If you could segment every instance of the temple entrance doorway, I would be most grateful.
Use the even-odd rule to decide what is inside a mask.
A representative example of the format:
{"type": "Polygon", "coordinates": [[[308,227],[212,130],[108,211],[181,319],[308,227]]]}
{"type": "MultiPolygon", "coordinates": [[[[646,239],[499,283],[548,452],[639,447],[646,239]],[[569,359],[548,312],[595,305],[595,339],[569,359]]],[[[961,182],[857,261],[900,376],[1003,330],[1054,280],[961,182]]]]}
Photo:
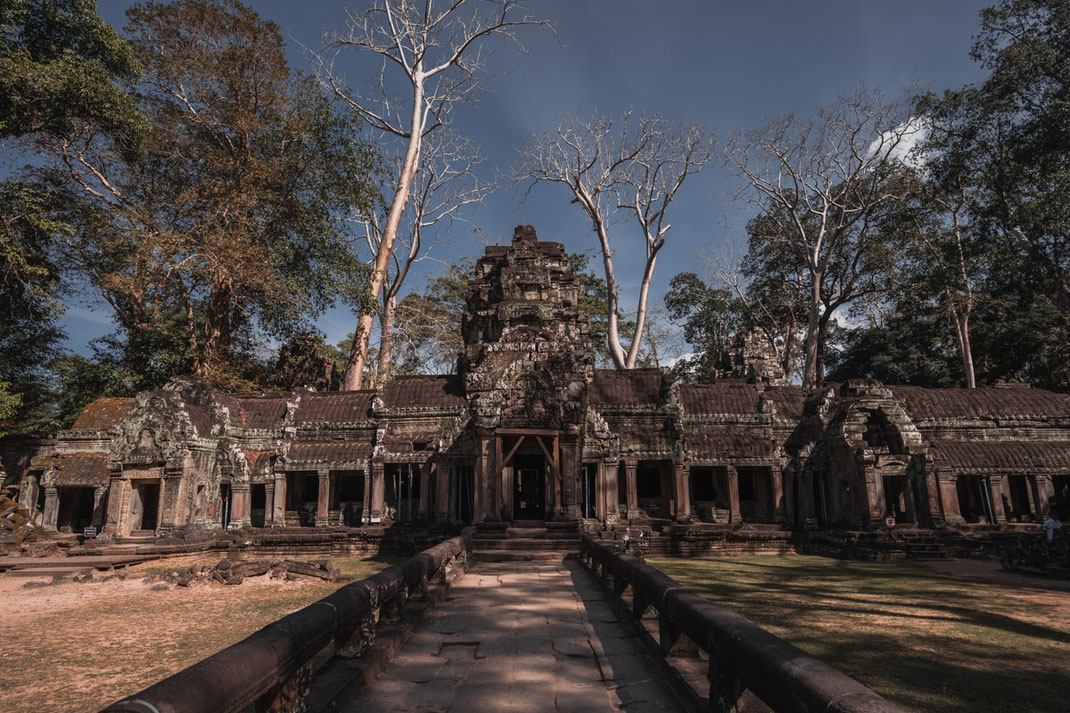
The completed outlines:
{"type": "Polygon", "coordinates": [[[513,503],[513,515],[516,520],[540,520],[545,519],[546,510],[545,495],[545,458],[541,455],[532,455],[518,454],[513,458],[514,474],[513,503]]]}
{"type": "Polygon", "coordinates": [[[264,527],[266,523],[267,504],[266,489],[266,484],[250,484],[250,508],[249,512],[250,520],[251,527],[264,527]]]}
{"type": "Polygon", "coordinates": [[[157,527],[160,486],[158,482],[142,481],[132,481],[131,523],[130,528],[132,534],[137,531],[153,533],[157,527]]]}
{"type": "Polygon", "coordinates": [[[56,527],[61,532],[69,532],[78,533],[93,524],[94,508],[94,489],[89,487],[58,487],[59,506],[56,527]]]}
{"type": "Polygon", "coordinates": [[[885,515],[894,516],[898,524],[914,524],[913,509],[911,499],[911,492],[906,475],[895,475],[893,476],[882,476],[885,502],[885,515]]]}
{"type": "Polygon", "coordinates": [[[986,478],[979,476],[960,476],[957,480],[956,489],[959,502],[960,513],[967,524],[991,524],[995,522],[986,478]]]}

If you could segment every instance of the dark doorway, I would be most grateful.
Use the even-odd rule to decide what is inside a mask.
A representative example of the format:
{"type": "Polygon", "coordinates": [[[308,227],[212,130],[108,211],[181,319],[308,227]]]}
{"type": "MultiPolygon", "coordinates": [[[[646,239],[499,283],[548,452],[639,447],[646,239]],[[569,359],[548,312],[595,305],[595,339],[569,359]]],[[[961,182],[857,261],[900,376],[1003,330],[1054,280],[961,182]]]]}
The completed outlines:
{"type": "Polygon", "coordinates": [[[830,521],[825,482],[825,476],[824,472],[816,471],[813,474],[813,480],[814,513],[818,526],[823,528],[828,526],[830,521]]]}
{"type": "Polygon", "coordinates": [[[134,487],[139,500],[140,510],[139,517],[135,517],[131,530],[155,531],[158,525],[158,506],[160,486],[157,482],[136,483],[134,487]]]}
{"type": "Polygon", "coordinates": [[[908,500],[910,493],[906,475],[897,476],[882,476],[885,502],[885,514],[896,517],[896,523],[914,523],[912,508],[908,500]]]}
{"type": "Polygon", "coordinates": [[[514,475],[514,496],[513,511],[515,519],[545,519],[545,458],[540,455],[516,455],[513,461],[514,475]]]}
{"type": "Polygon", "coordinates": [[[252,484],[250,487],[250,522],[253,527],[264,527],[266,520],[266,508],[267,504],[266,491],[266,486],[263,484],[252,484]]]}
{"type": "Polygon", "coordinates": [[[221,521],[222,529],[225,530],[229,527],[231,516],[231,508],[232,504],[231,493],[231,486],[228,484],[221,484],[220,489],[221,515],[221,521]]]}
{"type": "Polygon", "coordinates": [[[1004,509],[1008,520],[1012,522],[1030,522],[1034,520],[1029,497],[1029,484],[1025,475],[1009,475],[1007,479],[1007,489],[1009,497],[1001,495],[1003,499],[1004,509]]]}
{"type": "Polygon", "coordinates": [[[459,466],[456,468],[457,476],[456,519],[462,523],[471,523],[474,506],[474,468],[470,466],[459,466]]]}
{"type": "Polygon", "coordinates": [[[979,476],[959,476],[956,487],[959,502],[960,514],[967,523],[973,524],[994,522],[992,515],[990,499],[986,479],[979,476]]]}
{"type": "Polygon", "coordinates": [[[598,465],[593,463],[588,463],[583,465],[581,501],[581,515],[585,518],[597,518],[596,503],[596,489],[597,483],[598,465]]]}
{"type": "Polygon", "coordinates": [[[1070,519],[1070,476],[1063,476],[1057,475],[1052,477],[1052,483],[1054,495],[1051,501],[1049,510],[1056,512],[1063,520],[1070,519]]]}
{"type": "Polygon", "coordinates": [[[94,489],[83,487],[59,487],[58,492],[59,502],[57,522],[57,529],[61,532],[67,532],[80,533],[84,528],[92,525],[94,504],[94,489]]]}
{"type": "Polygon", "coordinates": [[[339,471],[334,476],[332,492],[331,510],[339,510],[342,524],[349,527],[359,527],[362,523],[364,483],[364,476],[362,471],[339,471]]]}

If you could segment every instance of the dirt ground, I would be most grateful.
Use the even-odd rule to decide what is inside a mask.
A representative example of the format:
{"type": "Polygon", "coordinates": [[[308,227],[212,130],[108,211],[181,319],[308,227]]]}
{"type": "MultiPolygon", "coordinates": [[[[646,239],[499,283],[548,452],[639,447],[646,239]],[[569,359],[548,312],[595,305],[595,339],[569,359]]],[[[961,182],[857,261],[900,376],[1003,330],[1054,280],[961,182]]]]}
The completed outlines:
{"type": "MultiPolygon", "coordinates": [[[[237,586],[197,583],[187,588],[173,587],[166,591],[153,591],[143,578],[161,571],[215,563],[219,560],[193,557],[141,564],[125,570],[126,580],[98,581],[79,583],[68,582],[28,590],[27,581],[49,582],[52,577],[0,576],[0,711],[7,713],[91,713],[238,641],[267,624],[325,596],[341,585],[303,578],[292,582],[256,576],[237,586]]],[[[369,577],[390,562],[352,558],[331,558],[346,576],[369,577]]]]}
{"type": "Polygon", "coordinates": [[[875,563],[806,556],[736,558],[712,561],[652,559],[654,565],[716,603],[737,612],[865,684],[908,711],[931,713],[975,713],[980,710],[1007,713],[1061,713],[1070,710],[1070,594],[1062,582],[1002,572],[996,562],[950,561],[924,566],[907,561],[875,563]]]}

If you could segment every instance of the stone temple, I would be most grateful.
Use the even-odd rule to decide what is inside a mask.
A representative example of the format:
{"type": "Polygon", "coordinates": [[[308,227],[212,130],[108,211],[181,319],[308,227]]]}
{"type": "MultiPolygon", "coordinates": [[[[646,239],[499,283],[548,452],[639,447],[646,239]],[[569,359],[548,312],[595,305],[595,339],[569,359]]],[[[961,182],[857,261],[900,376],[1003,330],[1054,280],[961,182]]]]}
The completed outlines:
{"type": "Polygon", "coordinates": [[[657,522],[668,527],[754,527],[877,529],[892,515],[901,527],[962,528],[1039,522],[1051,508],[1070,511],[1070,396],[1031,388],[929,389],[856,380],[808,391],[791,385],[744,339],[726,361],[725,378],[702,385],[680,384],[658,369],[595,370],[570,258],[560,243],[538,241],[532,227],[518,227],[510,245],[487,247],[469,287],[462,328],[465,347],[455,376],[400,376],[372,391],[230,394],[193,381],[176,381],[163,390],[95,401],[56,439],[10,446],[3,454],[8,475],[19,480],[21,505],[41,511],[45,529],[78,532],[91,525],[120,538],[244,528],[379,526],[395,523],[506,522],[520,520],[582,521],[589,530],[657,522]]]}

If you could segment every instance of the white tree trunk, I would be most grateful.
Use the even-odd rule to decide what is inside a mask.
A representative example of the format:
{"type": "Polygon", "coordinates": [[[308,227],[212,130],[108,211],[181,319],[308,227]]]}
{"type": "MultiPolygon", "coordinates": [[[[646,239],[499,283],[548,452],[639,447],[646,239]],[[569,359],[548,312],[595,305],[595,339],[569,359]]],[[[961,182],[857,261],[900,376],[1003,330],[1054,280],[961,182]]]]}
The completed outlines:
{"type": "MultiPolygon", "coordinates": [[[[422,69],[418,63],[415,74],[413,108],[406,154],[374,264],[368,290],[373,300],[378,301],[386,275],[387,265],[390,258],[401,217],[408,199],[413,177],[418,166],[423,129],[423,117],[424,105],[422,69]]],[[[346,370],[344,390],[360,390],[363,372],[373,321],[372,313],[362,313],[359,318],[346,370]]]]}

